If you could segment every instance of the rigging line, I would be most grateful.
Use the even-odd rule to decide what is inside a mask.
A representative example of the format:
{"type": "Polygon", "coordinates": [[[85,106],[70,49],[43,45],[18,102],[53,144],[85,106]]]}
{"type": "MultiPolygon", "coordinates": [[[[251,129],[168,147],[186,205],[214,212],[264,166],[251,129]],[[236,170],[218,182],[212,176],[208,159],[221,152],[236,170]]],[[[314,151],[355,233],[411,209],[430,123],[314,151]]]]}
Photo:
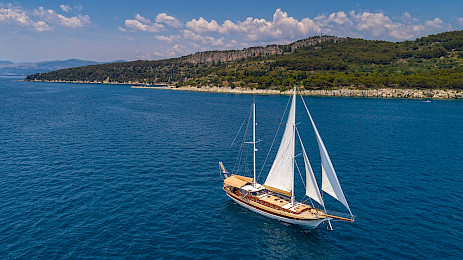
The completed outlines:
{"type": "Polygon", "coordinates": [[[314,206],[313,202],[311,198],[307,196],[307,197],[308,198],[304,199],[306,196],[304,196],[302,201],[300,202],[307,203],[305,202],[310,201],[311,204],[313,208],[315,208],[315,204],[314,206]]]}
{"type": "MultiPolygon", "coordinates": [[[[299,173],[301,177],[301,179],[304,185],[304,187],[306,187],[305,183],[301,174],[299,170],[299,168],[295,159],[294,160],[296,165],[298,169],[299,173]]],[[[303,145],[302,142],[301,138],[297,129],[297,127],[295,127],[297,135],[298,135],[300,143],[301,143],[301,147],[303,145]]]]}
{"type": "MultiPolygon", "coordinates": [[[[243,121],[239,129],[232,142],[231,146],[233,146],[236,140],[236,139],[238,136],[243,126],[246,121],[246,116],[243,120],[243,121]]],[[[249,115],[251,112],[251,110],[252,106],[251,106],[248,113],[249,115]]]]}
{"type": "Polygon", "coordinates": [[[235,160],[235,163],[233,167],[233,171],[231,172],[236,173],[237,170],[238,171],[239,171],[241,162],[242,152],[242,146],[240,146],[240,148],[238,152],[237,157],[235,160]],[[234,170],[236,169],[236,171],[234,170]]]}
{"type": "Polygon", "coordinates": [[[305,183],[302,176],[301,172],[295,159],[294,162],[298,171],[299,174],[301,178],[302,182],[304,186],[304,188],[305,186],[306,188],[305,183]]]}
{"type": "MultiPolygon", "coordinates": [[[[301,147],[304,153],[306,153],[305,150],[304,146],[303,145],[302,140],[301,138],[298,130],[296,126],[295,130],[296,128],[296,131],[299,141],[301,145],[301,147]]],[[[306,163],[305,161],[305,157],[304,160],[304,164],[306,163]]],[[[306,187],[304,181],[303,182],[305,187],[306,187]]],[[[304,155],[307,156],[307,154],[304,155]]],[[[307,175],[307,172],[306,173],[307,175]]],[[[302,179],[302,176],[301,177],[302,179]]]]}
{"type": "Polygon", "coordinates": [[[259,173],[257,178],[255,179],[259,179],[260,176],[263,171],[264,168],[269,156],[274,144],[280,128],[281,128],[281,125],[285,117],[286,112],[289,104],[291,100],[291,98],[289,98],[285,109],[279,124],[278,128],[271,145],[263,164],[262,163],[262,167],[259,173]]]}
{"type": "Polygon", "coordinates": [[[241,143],[239,157],[237,163],[238,163],[238,167],[237,171],[241,172],[242,170],[243,174],[241,175],[246,176],[249,172],[249,167],[247,159],[248,157],[248,149],[245,149],[246,141],[247,136],[248,138],[248,132],[250,128],[252,114],[252,110],[250,110],[249,116],[247,122],[247,123],[243,136],[241,143]]]}
{"type": "Polygon", "coordinates": [[[241,169],[240,168],[242,157],[243,157],[245,141],[249,127],[250,122],[250,118],[252,114],[253,113],[249,113],[248,120],[247,120],[248,122],[246,126],[246,128],[244,132],[243,137],[238,154],[233,168],[233,172],[235,172],[235,168],[237,164],[238,165],[238,169],[237,170],[241,169]]]}
{"type": "MultiPolygon", "coordinates": [[[[241,147],[240,145],[240,149],[238,155],[238,156],[235,162],[235,165],[237,165],[237,169],[236,172],[239,172],[241,170],[242,166],[243,159],[242,159],[244,155],[244,148],[243,150],[244,143],[242,143],[241,147]]],[[[235,171],[235,167],[234,165],[234,169],[235,171]]]]}
{"type": "MultiPolygon", "coordinates": [[[[303,150],[303,151],[305,154],[307,156],[301,137],[297,128],[296,126],[296,132],[298,136],[299,142],[300,140],[301,147],[303,150]]],[[[319,194],[322,196],[321,200],[324,201],[323,196],[323,194],[319,194]]],[[[309,196],[309,198],[313,206],[312,200],[310,198],[309,196]]],[[[304,163],[306,163],[305,161],[305,157],[304,159],[304,163]]],[[[310,162],[308,162],[309,164],[310,167],[310,162]]],[[[302,99],[302,96],[301,97],[302,99]]],[[[307,110],[307,107],[306,108],[307,110]]],[[[307,159],[308,161],[308,158],[307,159]]],[[[306,173],[307,175],[307,172],[306,173]]]]}
{"type": "MultiPolygon", "coordinates": [[[[298,136],[301,146],[303,147],[303,144],[299,133],[297,127],[296,128],[296,132],[298,136]]],[[[307,186],[305,186],[305,183],[302,176],[300,172],[299,173],[301,177],[301,179],[303,183],[305,188],[307,189],[307,186]]],[[[307,196],[308,200],[309,199],[312,206],[313,208],[314,206],[313,202],[311,198],[307,196]]],[[[299,168],[296,162],[296,165],[298,169],[299,172],[299,170],[299,168]]],[[[306,148],[301,148],[304,149],[306,148]]],[[[306,199],[305,201],[307,201],[306,199]]],[[[307,175],[307,172],[306,173],[307,175]]]]}

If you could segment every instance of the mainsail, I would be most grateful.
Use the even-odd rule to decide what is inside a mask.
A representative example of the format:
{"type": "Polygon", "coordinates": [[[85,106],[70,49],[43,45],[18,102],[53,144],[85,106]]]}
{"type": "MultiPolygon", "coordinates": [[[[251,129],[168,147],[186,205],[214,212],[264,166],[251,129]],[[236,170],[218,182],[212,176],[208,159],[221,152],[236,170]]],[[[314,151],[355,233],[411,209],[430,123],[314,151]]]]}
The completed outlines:
{"type": "Polygon", "coordinates": [[[283,136],[280,146],[275,159],[269,173],[264,185],[268,187],[277,189],[283,191],[289,195],[295,194],[292,192],[294,184],[294,164],[295,142],[295,118],[296,96],[296,92],[294,92],[291,107],[289,112],[285,130],[283,136]]]}
{"type": "Polygon", "coordinates": [[[302,99],[305,107],[310,119],[316,135],[317,141],[319,148],[321,158],[322,172],[322,190],[324,191],[342,203],[349,211],[352,216],[350,208],[346,200],[339,182],[335,171],[331,161],[324,144],[317,129],[313,120],[308,110],[304,100],[302,99]]]}

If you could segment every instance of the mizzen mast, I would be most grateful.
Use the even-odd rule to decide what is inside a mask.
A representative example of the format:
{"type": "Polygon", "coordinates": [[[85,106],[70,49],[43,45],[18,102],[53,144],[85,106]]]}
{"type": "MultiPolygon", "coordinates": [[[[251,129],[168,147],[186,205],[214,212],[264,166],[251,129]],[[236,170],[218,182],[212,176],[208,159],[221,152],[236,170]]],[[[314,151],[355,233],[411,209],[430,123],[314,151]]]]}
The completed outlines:
{"type": "Polygon", "coordinates": [[[256,178],[256,151],[258,151],[258,149],[256,149],[256,115],[255,111],[256,105],[254,101],[252,105],[253,121],[253,138],[251,142],[246,142],[244,143],[253,144],[253,186],[256,187],[257,187],[256,178]]]}

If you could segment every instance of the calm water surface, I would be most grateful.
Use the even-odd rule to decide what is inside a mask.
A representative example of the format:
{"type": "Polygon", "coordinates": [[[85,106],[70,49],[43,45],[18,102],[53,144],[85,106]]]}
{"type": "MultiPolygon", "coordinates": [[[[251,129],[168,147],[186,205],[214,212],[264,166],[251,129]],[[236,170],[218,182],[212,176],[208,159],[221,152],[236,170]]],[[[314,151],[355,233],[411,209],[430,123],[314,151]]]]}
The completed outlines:
{"type": "MultiPolygon", "coordinates": [[[[116,85],[29,83],[3,77],[0,82],[0,255],[4,258],[48,259],[53,258],[224,258],[228,259],[253,258],[265,259],[414,258],[463,258],[463,194],[463,101],[439,101],[425,102],[403,99],[305,98],[332,159],[350,206],[357,219],[355,223],[333,222],[335,231],[328,231],[325,226],[313,231],[307,231],[256,215],[234,204],[222,191],[217,162],[221,159],[231,170],[236,157],[236,150],[230,145],[253,100],[257,102],[259,149],[257,159],[260,166],[264,160],[288,100],[286,96],[255,96],[181,92],[166,90],[132,89],[128,86],[116,85]]],[[[303,107],[297,109],[298,128],[304,133],[307,148],[318,178],[321,172],[315,138],[305,117],[303,107]]],[[[343,210],[336,201],[326,198],[329,208],[343,210]]],[[[264,181],[267,164],[260,179],[264,181]]]]}

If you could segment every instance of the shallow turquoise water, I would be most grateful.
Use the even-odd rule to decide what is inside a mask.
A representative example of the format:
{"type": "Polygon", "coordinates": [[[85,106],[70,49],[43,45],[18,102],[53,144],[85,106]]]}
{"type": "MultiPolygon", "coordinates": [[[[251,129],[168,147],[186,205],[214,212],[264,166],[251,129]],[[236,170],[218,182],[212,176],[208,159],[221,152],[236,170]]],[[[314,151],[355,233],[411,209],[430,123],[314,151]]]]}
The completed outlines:
{"type": "MultiPolygon", "coordinates": [[[[305,98],[332,159],[345,194],[357,219],[354,223],[334,222],[334,232],[322,227],[313,231],[307,231],[256,215],[234,204],[222,191],[217,162],[221,161],[231,169],[237,153],[230,145],[253,100],[257,102],[259,149],[257,160],[263,162],[289,97],[215,94],[143,89],[132,89],[128,86],[116,85],[32,83],[0,78],[0,255],[4,258],[184,258],[272,258],[295,259],[384,258],[462,258],[463,230],[462,218],[463,198],[463,101],[433,101],[429,103],[417,100],[345,98],[305,98]]],[[[319,175],[320,169],[316,142],[301,108],[297,112],[298,127],[303,133],[315,171],[319,175]]],[[[326,198],[329,208],[343,210],[337,202],[326,198]]]]}

